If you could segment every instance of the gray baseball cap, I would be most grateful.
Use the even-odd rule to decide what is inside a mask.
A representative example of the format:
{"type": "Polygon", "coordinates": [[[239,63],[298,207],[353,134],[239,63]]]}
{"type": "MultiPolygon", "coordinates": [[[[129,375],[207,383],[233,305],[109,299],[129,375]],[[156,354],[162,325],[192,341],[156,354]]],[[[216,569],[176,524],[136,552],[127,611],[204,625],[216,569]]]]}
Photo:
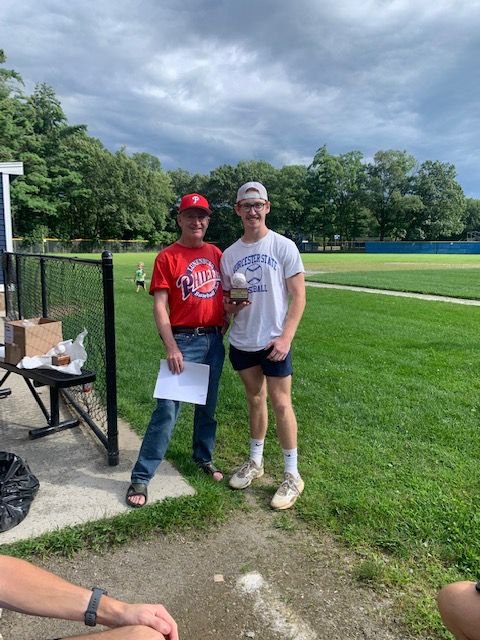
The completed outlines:
{"type": "Polygon", "coordinates": [[[237,203],[245,199],[250,199],[259,198],[268,201],[268,197],[267,192],[265,188],[261,183],[257,182],[247,182],[241,186],[238,190],[236,199],[236,203],[237,203]]]}

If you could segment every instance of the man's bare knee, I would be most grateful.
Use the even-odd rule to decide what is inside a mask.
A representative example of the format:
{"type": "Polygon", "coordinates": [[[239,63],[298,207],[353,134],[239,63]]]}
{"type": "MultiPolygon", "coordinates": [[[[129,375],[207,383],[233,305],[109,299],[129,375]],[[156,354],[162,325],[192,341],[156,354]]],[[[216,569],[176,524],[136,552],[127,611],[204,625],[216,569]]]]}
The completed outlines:
{"type": "Polygon", "coordinates": [[[265,390],[266,389],[262,388],[254,392],[247,390],[247,399],[250,405],[251,404],[257,405],[265,403],[267,395],[265,390]]]}
{"type": "Polygon", "coordinates": [[[479,609],[480,601],[480,595],[476,590],[473,582],[464,581],[451,584],[444,587],[440,591],[437,598],[439,610],[443,621],[445,625],[454,635],[457,640],[480,640],[480,613],[479,609]]]}

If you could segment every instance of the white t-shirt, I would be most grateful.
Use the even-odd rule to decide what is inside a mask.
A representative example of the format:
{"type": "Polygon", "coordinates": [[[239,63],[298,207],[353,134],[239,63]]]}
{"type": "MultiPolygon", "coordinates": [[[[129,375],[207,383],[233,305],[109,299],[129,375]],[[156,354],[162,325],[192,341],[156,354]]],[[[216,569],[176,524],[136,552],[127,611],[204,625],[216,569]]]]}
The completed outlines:
{"type": "Polygon", "coordinates": [[[229,336],[230,344],[243,351],[258,351],[264,349],[272,339],[281,335],[288,309],[288,292],[285,280],[305,270],[298,250],[294,242],[270,230],[262,239],[254,243],[246,243],[240,239],[225,250],[221,259],[221,267],[223,287],[227,292],[232,288],[231,279],[234,273],[239,272],[245,275],[251,304],[238,312],[235,316],[229,336]]]}

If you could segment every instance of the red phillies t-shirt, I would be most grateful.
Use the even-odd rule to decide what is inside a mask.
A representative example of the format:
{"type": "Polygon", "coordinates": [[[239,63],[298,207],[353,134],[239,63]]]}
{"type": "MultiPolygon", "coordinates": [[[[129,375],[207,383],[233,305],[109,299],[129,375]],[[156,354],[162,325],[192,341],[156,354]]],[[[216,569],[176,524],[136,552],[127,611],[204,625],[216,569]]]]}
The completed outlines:
{"type": "Polygon", "coordinates": [[[220,278],[220,265],[221,251],[214,245],[206,243],[197,248],[188,248],[176,242],[163,250],[156,256],[150,287],[150,294],[153,295],[156,290],[167,289],[170,314],[170,321],[172,326],[222,326],[224,319],[223,294],[220,278]]]}

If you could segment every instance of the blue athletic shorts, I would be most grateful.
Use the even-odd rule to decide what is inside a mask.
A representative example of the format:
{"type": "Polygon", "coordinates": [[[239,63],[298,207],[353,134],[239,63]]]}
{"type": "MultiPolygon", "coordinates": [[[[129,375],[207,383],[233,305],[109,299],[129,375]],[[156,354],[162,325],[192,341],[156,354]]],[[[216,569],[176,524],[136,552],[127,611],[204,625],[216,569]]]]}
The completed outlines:
{"type": "Polygon", "coordinates": [[[253,367],[260,366],[264,375],[271,377],[286,377],[293,374],[291,351],[288,354],[285,360],[278,362],[272,361],[267,358],[272,348],[253,352],[242,351],[230,344],[229,353],[229,358],[235,371],[239,371],[253,367]]]}

